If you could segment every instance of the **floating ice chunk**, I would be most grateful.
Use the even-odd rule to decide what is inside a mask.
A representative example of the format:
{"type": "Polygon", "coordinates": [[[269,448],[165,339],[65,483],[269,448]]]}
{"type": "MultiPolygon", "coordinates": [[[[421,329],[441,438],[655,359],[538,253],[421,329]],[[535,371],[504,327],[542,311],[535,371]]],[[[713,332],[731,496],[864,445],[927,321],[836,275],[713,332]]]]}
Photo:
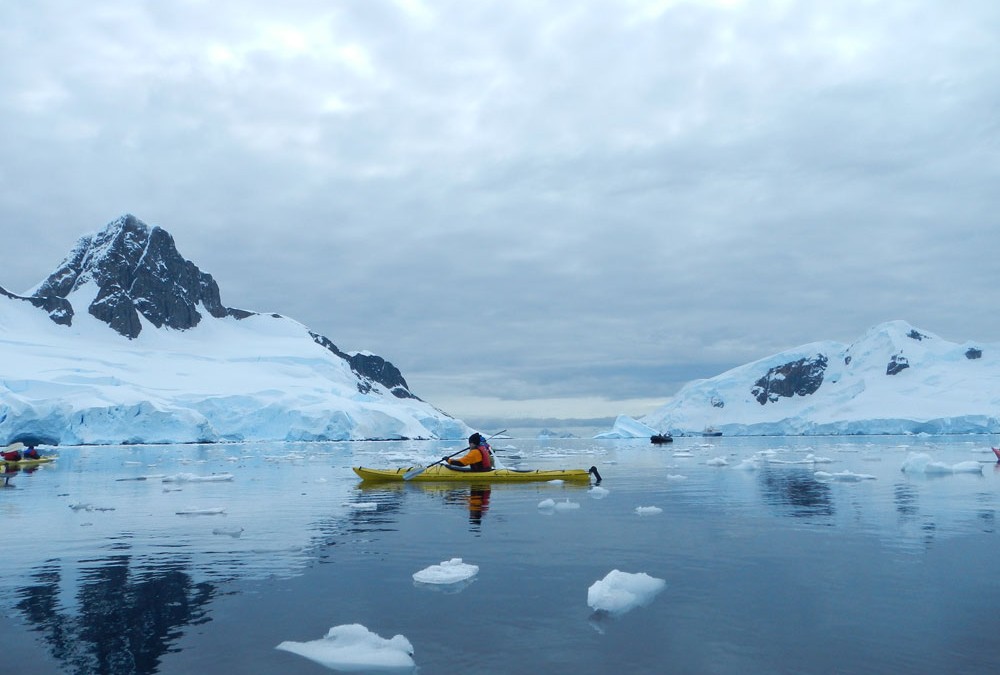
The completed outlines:
{"type": "Polygon", "coordinates": [[[817,480],[826,481],[853,482],[859,482],[865,480],[877,480],[876,476],[868,474],[859,474],[846,470],[842,472],[833,473],[822,471],[818,471],[814,472],[814,476],[817,480]]]}
{"type": "Polygon", "coordinates": [[[344,505],[349,509],[357,511],[376,511],[378,507],[377,502],[360,502],[356,503],[348,503],[344,505]]]}
{"type": "Polygon", "coordinates": [[[224,474],[214,474],[206,476],[200,476],[188,473],[182,473],[169,476],[164,476],[162,482],[219,482],[232,481],[234,478],[233,474],[226,473],[224,474]]]}
{"type": "Polygon", "coordinates": [[[687,476],[678,474],[667,474],[667,481],[682,481],[687,480],[687,476]]]}
{"type": "Polygon", "coordinates": [[[451,584],[460,582],[470,579],[478,574],[479,567],[475,565],[464,563],[462,558],[455,558],[433,565],[417,572],[412,575],[415,581],[428,584],[451,584]]]}
{"type": "Polygon", "coordinates": [[[212,534],[215,535],[220,535],[229,536],[233,538],[238,538],[243,534],[244,528],[240,527],[238,528],[217,528],[213,529],[212,534]]]}
{"type": "Polygon", "coordinates": [[[176,515],[218,515],[225,514],[225,508],[217,507],[215,508],[192,508],[176,511],[176,515]]]}
{"type": "Polygon", "coordinates": [[[333,626],[324,638],[307,642],[284,641],[275,648],[293,653],[335,670],[355,671],[373,669],[403,669],[416,667],[412,655],[414,650],[410,642],[403,635],[397,635],[388,640],[379,636],[360,624],[333,626]]]}
{"type": "Polygon", "coordinates": [[[591,498],[596,499],[602,499],[609,494],[609,490],[600,486],[595,485],[588,490],[588,494],[591,498]]]}
{"type": "Polygon", "coordinates": [[[960,462],[953,465],[932,461],[931,456],[925,453],[911,453],[905,461],[902,467],[902,471],[908,473],[923,473],[929,475],[944,475],[956,473],[982,473],[982,466],[979,462],[973,461],[960,462]]]}
{"type": "Polygon", "coordinates": [[[554,480],[546,481],[546,484],[551,485],[560,485],[564,484],[565,481],[562,479],[552,479],[554,480]]]}
{"type": "Polygon", "coordinates": [[[674,452],[672,456],[676,458],[688,458],[693,457],[692,453],[688,451],[677,451],[679,452],[674,452]]]}
{"type": "Polygon", "coordinates": [[[550,498],[542,501],[538,504],[538,508],[547,511],[565,511],[579,508],[580,504],[576,502],[572,502],[568,499],[558,502],[550,498]]]}
{"type": "Polygon", "coordinates": [[[75,511],[85,510],[89,512],[96,511],[112,511],[116,510],[116,507],[98,506],[88,503],[75,503],[68,506],[75,511]]]}
{"type": "Polygon", "coordinates": [[[716,466],[720,467],[729,465],[729,462],[723,457],[717,457],[707,461],[706,464],[709,466],[716,466]]]}
{"type": "Polygon", "coordinates": [[[608,573],[603,579],[596,582],[588,588],[588,605],[596,611],[606,612],[613,615],[619,615],[650,602],[665,586],[665,580],[652,577],[644,573],[625,573],[616,569],[608,573]]]}
{"type": "Polygon", "coordinates": [[[650,515],[654,515],[662,513],[662,509],[658,507],[654,506],[640,506],[635,509],[636,513],[641,516],[650,515]]]}

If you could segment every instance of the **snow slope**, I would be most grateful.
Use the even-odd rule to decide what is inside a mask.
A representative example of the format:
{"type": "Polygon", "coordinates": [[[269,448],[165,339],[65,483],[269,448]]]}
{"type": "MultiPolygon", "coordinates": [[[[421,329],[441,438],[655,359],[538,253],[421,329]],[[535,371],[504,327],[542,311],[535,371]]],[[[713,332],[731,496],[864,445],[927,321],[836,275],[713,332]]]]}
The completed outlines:
{"type": "Polygon", "coordinates": [[[1000,433],[1000,344],[954,343],[902,321],[890,321],[873,327],[851,345],[829,341],[811,343],[741,366],[710,379],[690,382],[659,409],[640,420],[646,427],[676,434],[699,434],[706,426],[714,426],[726,435],[969,433],[1000,433]]]}

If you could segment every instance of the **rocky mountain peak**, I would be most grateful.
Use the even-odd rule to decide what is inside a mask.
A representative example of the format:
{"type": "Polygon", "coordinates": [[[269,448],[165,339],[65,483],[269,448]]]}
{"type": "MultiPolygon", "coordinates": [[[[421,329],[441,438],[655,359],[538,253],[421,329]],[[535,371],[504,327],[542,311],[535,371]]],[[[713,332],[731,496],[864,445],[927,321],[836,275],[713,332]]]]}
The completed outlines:
{"type": "Polygon", "coordinates": [[[92,282],[98,291],[88,308],[90,314],[109,325],[118,333],[131,339],[137,337],[142,329],[141,316],[155,326],[183,330],[197,326],[202,317],[198,305],[214,317],[234,316],[241,317],[250,313],[223,307],[218,286],[210,274],[205,273],[179,253],[170,234],[158,227],[150,227],[129,213],[114,221],[96,234],[83,237],[63,262],[35,291],[34,298],[67,298],[92,282]]]}
{"type": "MultiPolygon", "coordinates": [[[[137,338],[143,328],[141,317],[157,328],[184,330],[196,327],[202,319],[201,309],[216,318],[231,317],[243,319],[256,313],[223,306],[218,285],[210,274],[204,272],[178,252],[172,236],[160,227],[151,227],[131,214],[127,214],[110,223],[98,233],[82,237],[56,270],[40,284],[30,297],[17,296],[0,287],[0,295],[26,301],[46,311],[55,324],[71,325],[75,314],[74,304],[86,298],[89,313],[125,337],[131,339],[137,338]]],[[[380,384],[397,398],[420,399],[411,393],[400,371],[391,363],[376,355],[364,353],[349,354],[342,351],[328,338],[310,331],[313,341],[347,362],[358,379],[357,386],[360,393],[367,394],[380,384]]]]}

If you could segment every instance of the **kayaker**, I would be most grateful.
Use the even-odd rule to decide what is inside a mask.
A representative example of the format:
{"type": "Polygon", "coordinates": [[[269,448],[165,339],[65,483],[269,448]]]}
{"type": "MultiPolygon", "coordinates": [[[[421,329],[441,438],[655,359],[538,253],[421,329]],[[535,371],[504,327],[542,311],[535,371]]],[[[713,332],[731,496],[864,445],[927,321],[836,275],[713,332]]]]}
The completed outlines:
{"type": "Polygon", "coordinates": [[[493,465],[492,450],[484,438],[478,433],[474,433],[469,438],[469,443],[468,452],[463,456],[459,458],[453,458],[445,457],[443,459],[449,467],[459,467],[459,471],[468,466],[466,470],[482,472],[493,470],[493,465]]]}
{"type": "Polygon", "coordinates": [[[18,450],[11,450],[9,451],[4,451],[2,454],[2,460],[9,462],[14,462],[22,460],[22,453],[18,450]]]}
{"type": "Polygon", "coordinates": [[[23,455],[25,459],[40,459],[40,455],[37,450],[34,446],[29,446],[27,450],[25,451],[23,455]]]}

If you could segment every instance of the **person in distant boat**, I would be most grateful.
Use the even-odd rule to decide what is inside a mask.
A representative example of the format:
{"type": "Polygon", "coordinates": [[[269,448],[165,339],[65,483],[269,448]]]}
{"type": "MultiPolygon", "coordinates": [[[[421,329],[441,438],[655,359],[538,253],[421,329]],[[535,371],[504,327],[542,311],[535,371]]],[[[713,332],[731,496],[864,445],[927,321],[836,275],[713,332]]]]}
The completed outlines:
{"type": "Polygon", "coordinates": [[[23,457],[26,459],[40,459],[40,455],[37,450],[34,446],[29,446],[27,450],[24,452],[23,457]]]}
{"type": "Polygon", "coordinates": [[[478,433],[474,433],[469,438],[468,452],[458,459],[446,457],[442,460],[450,467],[460,470],[466,470],[480,472],[493,470],[493,461],[492,450],[484,438],[478,433]]]}
{"type": "Polygon", "coordinates": [[[22,460],[22,454],[20,450],[9,450],[2,452],[2,460],[9,462],[16,462],[22,460]]]}

